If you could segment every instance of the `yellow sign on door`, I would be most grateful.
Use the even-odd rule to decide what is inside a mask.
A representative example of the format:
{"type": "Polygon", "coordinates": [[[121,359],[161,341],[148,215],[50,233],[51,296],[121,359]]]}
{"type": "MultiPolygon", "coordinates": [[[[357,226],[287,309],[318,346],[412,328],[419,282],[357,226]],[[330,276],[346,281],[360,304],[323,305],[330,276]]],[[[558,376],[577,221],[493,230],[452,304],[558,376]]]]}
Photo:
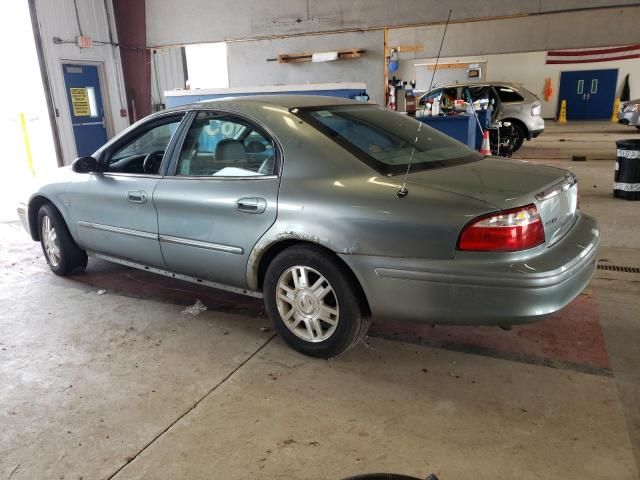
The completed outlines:
{"type": "Polygon", "coordinates": [[[72,102],[73,114],[75,116],[91,116],[89,101],[89,97],[86,88],[70,88],[71,104],[72,102]]]}

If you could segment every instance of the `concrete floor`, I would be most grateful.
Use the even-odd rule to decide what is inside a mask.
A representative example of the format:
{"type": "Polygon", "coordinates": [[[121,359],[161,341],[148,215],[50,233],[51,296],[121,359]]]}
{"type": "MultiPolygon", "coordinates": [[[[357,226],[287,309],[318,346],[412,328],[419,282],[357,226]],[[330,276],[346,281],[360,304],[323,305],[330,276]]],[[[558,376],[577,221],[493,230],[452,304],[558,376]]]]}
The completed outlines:
{"type": "MultiPolygon", "coordinates": [[[[564,310],[545,322],[504,331],[495,328],[441,327],[387,323],[375,323],[366,342],[331,362],[311,359],[290,351],[270,329],[260,302],[92,260],[85,274],[63,279],[49,273],[38,245],[30,241],[15,221],[0,222],[0,479],[181,478],[225,478],[338,479],[363,472],[388,471],[423,476],[435,471],[442,480],[477,479],[635,479],[640,453],[640,275],[598,270],[588,290],[564,310]],[[198,297],[210,308],[195,318],[180,313],[198,297]]],[[[602,262],[640,267],[640,203],[617,200],[611,196],[615,139],[637,136],[639,132],[615,125],[597,122],[562,126],[550,124],[546,133],[524,147],[518,156],[575,170],[580,178],[580,208],[599,217],[603,233],[602,262]],[[587,153],[587,163],[570,162],[571,154],[587,153]]]]}

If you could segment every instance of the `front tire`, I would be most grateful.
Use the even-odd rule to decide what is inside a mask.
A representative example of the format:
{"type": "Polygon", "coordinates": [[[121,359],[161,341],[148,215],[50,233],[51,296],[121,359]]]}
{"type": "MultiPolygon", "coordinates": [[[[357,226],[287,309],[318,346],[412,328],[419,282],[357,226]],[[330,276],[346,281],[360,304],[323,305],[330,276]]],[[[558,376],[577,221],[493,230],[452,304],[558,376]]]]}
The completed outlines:
{"type": "Polygon", "coordinates": [[[362,300],[362,296],[351,273],[340,263],[336,257],[316,247],[306,246],[295,246],[285,250],[276,256],[267,269],[263,285],[264,301],[267,312],[278,332],[291,347],[307,355],[323,358],[332,358],[346,351],[358,343],[367,332],[370,322],[370,318],[362,300]]]}
{"type": "Polygon", "coordinates": [[[522,146],[527,137],[527,133],[525,128],[520,124],[513,122],[513,129],[514,133],[513,138],[513,148],[512,153],[518,151],[522,146]]]}
{"type": "Polygon", "coordinates": [[[58,210],[50,204],[43,204],[38,212],[38,224],[40,240],[43,252],[50,268],[55,274],[63,276],[81,272],[86,268],[87,262],[87,256],[85,252],[77,246],[70,234],[65,222],[58,210]]]}

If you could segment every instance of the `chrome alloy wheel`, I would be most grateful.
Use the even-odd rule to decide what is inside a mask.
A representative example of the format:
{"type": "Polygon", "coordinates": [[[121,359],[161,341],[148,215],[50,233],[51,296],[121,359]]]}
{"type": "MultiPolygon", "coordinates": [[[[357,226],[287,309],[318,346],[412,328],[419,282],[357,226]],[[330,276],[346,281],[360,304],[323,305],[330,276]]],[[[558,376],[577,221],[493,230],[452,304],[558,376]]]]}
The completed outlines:
{"type": "Polygon", "coordinates": [[[302,340],[315,343],[328,339],[335,332],[339,319],[339,310],[338,301],[333,288],[325,277],[313,268],[302,266],[293,266],[286,270],[278,280],[276,296],[277,307],[281,318],[289,330],[302,340]]]}
{"type": "Polygon", "coordinates": [[[60,247],[57,234],[52,224],[49,216],[46,215],[42,217],[41,231],[41,235],[47,258],[53,267],[57,267],[59,265],[61,258],[60,247]]]}

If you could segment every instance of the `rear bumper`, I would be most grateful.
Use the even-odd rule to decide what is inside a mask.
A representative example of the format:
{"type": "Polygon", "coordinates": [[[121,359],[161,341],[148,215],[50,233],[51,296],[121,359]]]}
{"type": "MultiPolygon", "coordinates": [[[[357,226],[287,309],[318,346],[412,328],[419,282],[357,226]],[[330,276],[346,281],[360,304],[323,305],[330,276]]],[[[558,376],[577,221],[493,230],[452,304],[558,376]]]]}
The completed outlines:
{"type": "Polygon", "coordinates": [[[600,235],[596,221],[589,216],[581,215],[570,232],[551,247],[540,246],[518,259],[499,260],[497,255],[467,252],[451,260],[433,260],[378,257],[359,255],[342,255],[343,260],[351,267],[363,286],[374,318],[415,321],[436,324],[511,325],[539,320],[561,309],[574,299],[589,283],[595,268],[600,235]]]}

